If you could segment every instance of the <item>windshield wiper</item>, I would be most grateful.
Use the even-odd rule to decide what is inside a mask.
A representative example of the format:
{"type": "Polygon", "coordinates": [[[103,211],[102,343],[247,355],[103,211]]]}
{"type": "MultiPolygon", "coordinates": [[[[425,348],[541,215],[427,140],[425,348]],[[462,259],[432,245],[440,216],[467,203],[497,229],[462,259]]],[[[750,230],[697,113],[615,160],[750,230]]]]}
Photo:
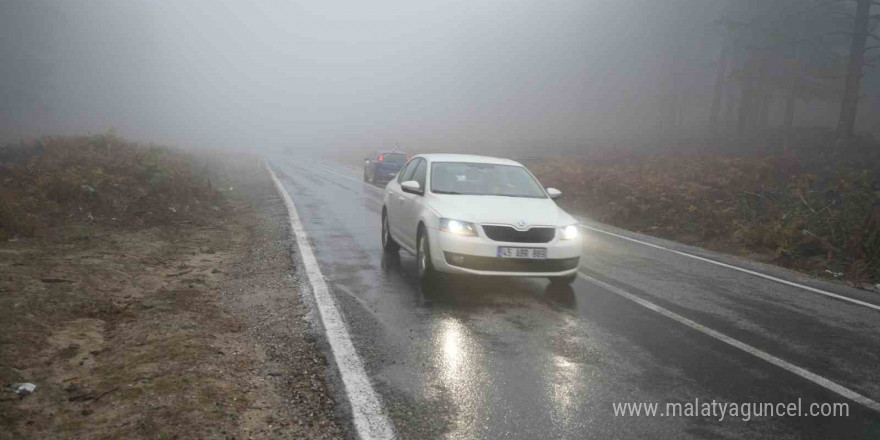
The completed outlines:
{"type": "Polygon", "coordinates": [[[445,194],[458,195],[462,195],[463,193],[458,192],[454,191],[450,191],[434,190],[433,192],[436,194],[445,194]]]}

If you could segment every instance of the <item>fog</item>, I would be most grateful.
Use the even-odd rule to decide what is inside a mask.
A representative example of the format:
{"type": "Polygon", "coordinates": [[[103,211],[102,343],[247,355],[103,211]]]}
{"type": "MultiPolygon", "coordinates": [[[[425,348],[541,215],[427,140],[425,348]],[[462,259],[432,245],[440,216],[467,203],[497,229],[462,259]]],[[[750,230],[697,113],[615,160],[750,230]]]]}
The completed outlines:
{"type": "MultiPolygon", "coordinates": [[[[54,134],[100,133],[112,128],[124,137],[184,146],[253,149],[293,148],[329,152],[399,146],[416,151],[518,147],[537,148],[578,145],[591,139],[651,135],[667,111],[664,97],[677,88],[687,91],[679,122],[682,128],[705,126],[723,34],[715,22],[723,14],[760,7],[760,2],[708,0],[446,1],[150,1],[71,0],[65,1],[2,0],[0,55],[0,139],[7,140],[54,134]]],[[[798,124],[831,124],[838,105],[831,100],[803,108],[798,124]]],[[[865,99],[859,124],[869,127],[878,113],[876,99],[865,99]]],[[[876,88],[876,75],[867,75],[863,88],[876,88]]]]}

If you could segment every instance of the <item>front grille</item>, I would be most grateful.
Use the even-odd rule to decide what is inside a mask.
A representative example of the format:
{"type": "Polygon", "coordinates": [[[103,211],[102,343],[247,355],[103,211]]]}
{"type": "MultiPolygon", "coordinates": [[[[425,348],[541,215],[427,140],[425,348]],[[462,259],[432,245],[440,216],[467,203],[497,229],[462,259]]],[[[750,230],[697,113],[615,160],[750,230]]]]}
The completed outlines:
{"type": "Polygon", "coordinates": [[[484,271],[509,272],[529,272],[533,273],[546,272],[560,272],[578,267],[579,257],[559,259],[546,259],[542,260],[526,259],[511,259],[490,257],[472,256],[449,252],[443,252],[447,263],[451,265],[468,269],[484,271]]]}
{"type": "Polygon", "coordinates": [[[551,241],[555,235],[556,228],[546,227],[533,227],[525,231],[517,230],[510,226],[488,225],[483,225],[482,227],[487,237],[495,241],[525,243],[546,243],[551,241]]]}

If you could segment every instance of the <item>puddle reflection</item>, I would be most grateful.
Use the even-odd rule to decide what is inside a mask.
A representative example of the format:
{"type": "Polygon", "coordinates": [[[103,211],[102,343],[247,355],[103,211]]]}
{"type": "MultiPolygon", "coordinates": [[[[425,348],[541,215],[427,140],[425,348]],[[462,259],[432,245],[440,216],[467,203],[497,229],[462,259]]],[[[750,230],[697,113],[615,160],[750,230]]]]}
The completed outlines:
{"type": "Polygon", "coordinates": [[[468,438],[479,437],[478,433],[486,416],[485,411],[492,406],[487,401],[486,389],[491,382],[491,378],[486,373],[485,364],[486,360],[480,343],[470,333],[469,329],[457,319],[449,317],[436,320],[431,329],[433,352],[432,364],[438,373],[437,379],[444,392],[444,398],[450,402],[454,408],[455,417],[450,435],[453,438],[468,438]]]}

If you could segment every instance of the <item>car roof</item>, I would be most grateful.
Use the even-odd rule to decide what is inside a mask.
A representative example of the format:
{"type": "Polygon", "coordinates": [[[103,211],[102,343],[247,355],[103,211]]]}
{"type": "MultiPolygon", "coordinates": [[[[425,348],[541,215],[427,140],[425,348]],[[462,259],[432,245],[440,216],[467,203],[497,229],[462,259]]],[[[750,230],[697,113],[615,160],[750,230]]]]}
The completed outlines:
{"type": "Polygon", "coordinates": [[[415,157],[422,157],[431,162],[458,162],[481,163],[503,165],[522,166],[521,164],[515,161],[508,159],[486,156],[463,154],[421,154],[415,157]]]}
{"type": "Polygon", "coordinates": [[[378,150],[377,152],[376,150],[376,154],[383,154],[381,155],[388,154],[396,154],[407,155],[408,153],[402,151],[394,150],[378,150]]]}

